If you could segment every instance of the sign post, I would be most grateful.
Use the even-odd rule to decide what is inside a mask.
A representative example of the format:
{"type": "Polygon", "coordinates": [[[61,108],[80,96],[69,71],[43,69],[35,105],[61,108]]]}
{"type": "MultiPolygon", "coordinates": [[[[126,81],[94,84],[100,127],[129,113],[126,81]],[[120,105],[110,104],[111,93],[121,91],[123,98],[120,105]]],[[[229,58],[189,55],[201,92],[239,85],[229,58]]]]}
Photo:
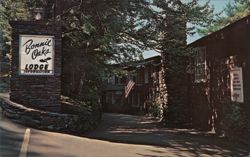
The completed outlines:
{"type": "Polygon", "coordinates": [[[43,110],[52,111],[60,111],[61,107],[60,103],[61,85],[61,28],[60,24],[52,23],[46,23],[46,21],[11,21],[12,31],[12,51],[11,68],[10,91],[10,100],[15,102],[20,103],[26,106],[43,110]]]}

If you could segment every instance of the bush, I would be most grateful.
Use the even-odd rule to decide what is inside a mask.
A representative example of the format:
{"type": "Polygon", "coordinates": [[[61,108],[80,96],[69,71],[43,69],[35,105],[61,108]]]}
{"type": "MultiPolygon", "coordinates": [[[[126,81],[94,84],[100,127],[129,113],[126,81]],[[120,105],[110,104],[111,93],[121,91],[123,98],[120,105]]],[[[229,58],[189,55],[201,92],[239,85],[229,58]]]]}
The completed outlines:
{"type": "Polygon", "coordinates": [[[87,119],[85,123],[85,127],[88,128],[94,128],[100,123],[102,114],[101,109],[101,105],[98,101],[94,102],[88,101],[84,101],[64,96],[61,96],[62,110],[63,113],[80,115],[79,116],[83,119],[87,119]]]}
{"type": "Polygon", "coordinates": [[[61,96],[62,110],[63,113],[75,114],[79,114],[90,115],[92,111],[92,104],[87,102],[82,101],[75,99],[70,98],[65,96],[61,96]]]}
{"type": "Polygon", "coordinates": [[[249,133],[248,132],[248,120],[246,111],[244,108],[244,104],[242,104],[234,102],[230,102],[230,103],[225,104],[223,108],[221,124],[222,133],[227,137],[233,140],[246,140],[249,133]]]}
{"type": "Polygon", "coordinates": [[[162,113],[160,104],[153,103],[150,107],[149,109],[149,113],[153,116],[157,118],[161,118],[161,111],[162,113]]]}

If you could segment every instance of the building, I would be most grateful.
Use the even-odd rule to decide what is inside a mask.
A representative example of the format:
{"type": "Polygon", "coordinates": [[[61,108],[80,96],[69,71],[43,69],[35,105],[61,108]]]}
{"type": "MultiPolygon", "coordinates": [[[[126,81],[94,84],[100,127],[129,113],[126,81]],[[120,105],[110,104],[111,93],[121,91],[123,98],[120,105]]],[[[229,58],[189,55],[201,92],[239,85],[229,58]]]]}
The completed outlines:
{"type": "MultiPolygon", "coordinates": [[[[190,94],[189,92],[191,107],[193,125],[198,128],[202,128],[208,130],[215,129],[215,131],[220,130],[222,122],[223,108],[227,105],[233,102],[239,103],[243,116],[243,112],[249,112],[245,115],[250,115],[249,108],[250,100],[250,27],[250,15],[244,18],[229,25],[222,29],[200,39],[190,44],[189,46],[195,48],[196,56],[192,64],[194,68],[193,72],[190,73],[190,94]]],[[[248,123],[240,134],[244,135],[249,133],[250,123],[248,123]]]]}
{"type": "Polygon", "coordinates": [[[109,76],[107,80],[106,79],[106,84],[103,97],[102,96],[103,107],[104,111],[114,112],[127,113],[138,113],[138,111],[145,112],[149,109],[149,107],[154,102],[155,98],[160,91],[160,87],[162,75],[161,70],[162,67],[160,55],[155,57],[149,58],[144,60],[132,63],[130,66],[113,65],[120,70],[124,70],[128,71],[128,73],[120,76],[116,75],[109,76]],[[125,95],[125,88],[131,86],[132,86],[130,91],[127,94],[127,98],[125,95]]]}

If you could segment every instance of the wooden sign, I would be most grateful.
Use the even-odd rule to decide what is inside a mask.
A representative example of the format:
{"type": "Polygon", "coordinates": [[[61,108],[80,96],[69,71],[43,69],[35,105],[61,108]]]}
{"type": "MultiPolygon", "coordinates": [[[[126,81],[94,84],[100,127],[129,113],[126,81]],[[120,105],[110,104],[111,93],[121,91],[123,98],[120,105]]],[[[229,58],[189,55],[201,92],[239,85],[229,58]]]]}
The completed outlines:
{"type": "Polygon", "coordinates": [[[31,35],[30,35],[20,35],[19,38],[19,60],[20,74],[23,75],[53,75],[54,73],[54,36],[31,35]]]}
{"type": "Polygon", "coordinates": [[[240,67],[235,67],[230,70],[230,75],[231,91],[231,100],[235,102],[238,102],[243,103],[244,101],[243,85],[243,81],[242,68],[240,67]]]}

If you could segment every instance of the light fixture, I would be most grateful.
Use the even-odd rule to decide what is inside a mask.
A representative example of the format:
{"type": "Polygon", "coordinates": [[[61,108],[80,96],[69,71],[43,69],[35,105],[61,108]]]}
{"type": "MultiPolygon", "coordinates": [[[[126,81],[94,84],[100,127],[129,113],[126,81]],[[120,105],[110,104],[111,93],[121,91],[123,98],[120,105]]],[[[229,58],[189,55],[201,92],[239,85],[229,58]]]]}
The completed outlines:
{"type": "Polygon", "coordinates": [[[40,12],[38,12],[35,16],[35,20],[41,20],[42,18],[42,16],[40,12]]]}
{"type": "Polygon", "coordinates": [[[44,15],[44,8],[34,8],[33,12],[33,16],[34,20],[38,20],[36,21],[41,20],[45,17],[43,17],[44,15]]]}

